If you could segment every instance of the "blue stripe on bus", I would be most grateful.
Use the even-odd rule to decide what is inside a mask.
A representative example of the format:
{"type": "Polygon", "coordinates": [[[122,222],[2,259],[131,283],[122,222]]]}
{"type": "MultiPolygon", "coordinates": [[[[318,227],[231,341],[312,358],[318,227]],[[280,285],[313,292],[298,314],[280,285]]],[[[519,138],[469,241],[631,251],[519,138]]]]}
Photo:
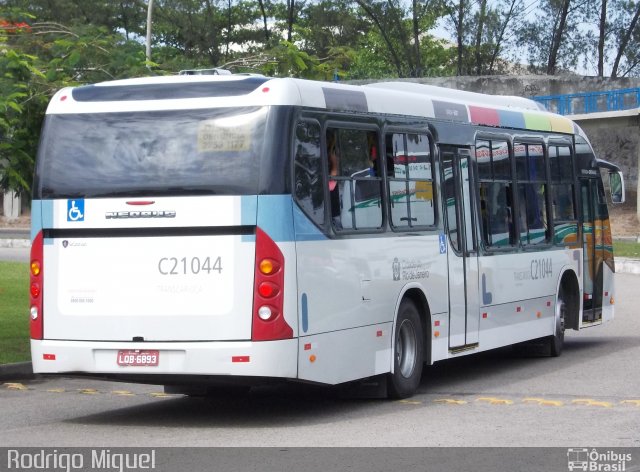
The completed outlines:
{"type": "MultiPolygon", "coordinates": [[[[257,196],[252,195],[250,196],[242,196],[241,199],[241,217],[240,215],[241,224],[245,226],[253,226],[256,224],[257,206],[257,196]]],[[[241,235],[241,242],[255,242],[255,234],[248,235],[241,235]]]]}
{"type": "Polygon", "coordinates": [[[295,236],[297,241],[319,241],[328,239],[310,220],[298,206],[299,205],[293,204],[293,216],[295,228],[295,236]]]}
{"type": "MultiPolygon", "coordinates": [[[[256,224],[276,242],[313,241],[326,240],[327,238],[308,218],[297,205],[293,203],[291,195],[261,195],[259,196],[248,196],[242,197],[241,206],[241,225],[252,226],[256,224]]],[[[255,242],[255,235],[245,235],[241,237],[243,242],[255,242]]]]}
{"type": "Polygon", "coordinates": [[[498,110],[498,114],[500,119],[500,126],[506,127],[517,128],[525,128],[525,120],[523,114],[520,112],[509,111],[503,110],[498,110]]]}
{"type": "Polygon", "coordinates": [[[44,228],[53,228],[53,200],[35,200],[32,202],[31,217],[31,240],[33,241],[39,232],[44,228]]]}
{"type": "Polygon", "coordinates": [[[303,293],[301,297],[301,311],[302,329],[305,334],[308,330],[308,311],[307,294],[303,293]]]}
{"type": "Polygon", "coordinates": [[[257,226],[267,233],[272,240],[276,242],[290,242],[294,241],[293,217],[292,212],[292,199],[291,195],[259,195],[257,201],[257,226]]]}

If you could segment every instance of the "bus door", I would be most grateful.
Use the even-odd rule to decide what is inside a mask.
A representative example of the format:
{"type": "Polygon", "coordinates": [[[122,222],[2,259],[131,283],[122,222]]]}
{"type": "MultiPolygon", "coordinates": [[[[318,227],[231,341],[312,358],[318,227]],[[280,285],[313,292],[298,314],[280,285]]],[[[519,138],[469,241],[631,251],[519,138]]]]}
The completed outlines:
{"type": "Polygon", "coordinates": [[[603,236],[605,232],[603,226],[608,223],[601,213],[600,208],[604,201],[604,191],[600,179],[580,179],[583,220],[582,224],[583,242],[583,287],[584,291],[583,308],[583,322],[594,322],[600,320],[602,315],[603,273],[603,267],[605,243],[603,236]]]}
{"type": "Polygon", "coordinates": [[[477,252],[476,224],[472,198],[473,192],[470,168],[470,150],[466,148],[458,148],[451,146],[441,146],[441,155],[443,174],[443,196],[445,203],[445,214],[446,228],[449,242],[448,259],[449,305],[449,349],[458,349],[478,343],[479,317],[478,254],[477,252]]]}

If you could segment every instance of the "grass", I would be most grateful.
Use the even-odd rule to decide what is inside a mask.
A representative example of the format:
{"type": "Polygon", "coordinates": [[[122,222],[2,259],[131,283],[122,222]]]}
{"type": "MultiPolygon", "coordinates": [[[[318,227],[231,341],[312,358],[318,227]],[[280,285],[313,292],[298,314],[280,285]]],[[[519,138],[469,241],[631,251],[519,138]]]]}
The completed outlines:
{"type": "Polygon", "coordinates": [[[614,250],[614,256],[619,257],[640,258],[640,243],[633,241],[626,241],[614,240],[613,244],[614,250]]]}
{"type": "Polygon", "coordinates": [[[29,271],[27,263],[11,262],[0,262],[0,364],[25,361],[30,361],[29,336],[29,296],[28,292],[29,282],[29,271]]]}

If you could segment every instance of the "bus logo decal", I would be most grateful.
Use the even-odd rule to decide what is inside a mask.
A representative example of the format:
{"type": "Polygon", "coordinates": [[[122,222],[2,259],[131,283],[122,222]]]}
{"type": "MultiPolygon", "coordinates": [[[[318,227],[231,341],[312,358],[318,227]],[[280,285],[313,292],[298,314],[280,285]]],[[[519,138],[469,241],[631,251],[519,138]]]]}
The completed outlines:
{"type": "Polygon", "coordinates": [[[395,281],[399,281],[400,279],[400,263],[397,257],[395,257],[392,265],[393,275],[393,280],[395,281]]]}
{"type": "Polygon", "coordinates": [[[80,222],[84,221],[84,199],[77,199],[73,200],[67,200],[67,221],[75,222],[80,221],[80,222]]]}

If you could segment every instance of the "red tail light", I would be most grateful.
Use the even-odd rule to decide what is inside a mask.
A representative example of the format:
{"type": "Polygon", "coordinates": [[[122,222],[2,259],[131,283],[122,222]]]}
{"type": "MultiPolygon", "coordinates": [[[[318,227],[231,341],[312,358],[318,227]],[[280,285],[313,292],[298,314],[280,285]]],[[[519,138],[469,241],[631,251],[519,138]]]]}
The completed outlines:
{"type": "Polygon", "coordinates": [[[43,339],[43,234],[41,230],[37,235],[32,244],[31,250],[30,277],[30,335],[32,339],[43,339]]]}
{"type": "Polygon", "coordinates": [[[293,338],[293,331],[284,318],[283,310],[284,292],[284,278],[285,262],[281,251],[272,239],[260,228],[256,228],[256,258],[255,262],[253,320],[252,327],[252,340],[257,341],[288,339],[293,338]]]}

